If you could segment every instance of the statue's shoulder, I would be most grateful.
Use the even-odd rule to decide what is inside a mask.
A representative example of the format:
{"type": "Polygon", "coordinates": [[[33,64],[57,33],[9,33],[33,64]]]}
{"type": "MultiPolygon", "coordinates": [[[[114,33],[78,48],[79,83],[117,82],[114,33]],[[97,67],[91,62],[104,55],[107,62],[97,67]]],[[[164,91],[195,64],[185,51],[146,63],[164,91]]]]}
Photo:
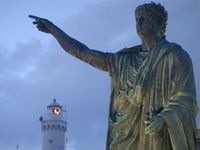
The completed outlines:
{"type": "Polygon", "coordinates": [[[141,47],[141,45],[136,45],[138,46],[134,46],[129,48],[124,48],[116,52],[117,54],[121,54],[129,52],[136,52],[140,51],[141,47]]]}
{"type": "Polygon", "coordinates": [[[190,56],[179,44],[175,43],[171,42],[173,43],[169,43],[168,45],[168,49],[169,48],[171,53],[172,53],[174,58],[182,60],[190,60],[191,59],[190,56]]]}

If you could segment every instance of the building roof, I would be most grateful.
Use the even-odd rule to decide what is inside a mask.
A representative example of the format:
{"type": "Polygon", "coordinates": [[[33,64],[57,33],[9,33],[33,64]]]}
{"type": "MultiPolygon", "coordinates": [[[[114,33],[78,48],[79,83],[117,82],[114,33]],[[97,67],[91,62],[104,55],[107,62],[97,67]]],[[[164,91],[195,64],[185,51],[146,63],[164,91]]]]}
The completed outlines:
{"type": "Polygon", "coordinates": [[[54,107],[58,107],[62,108],[62,106],[57,103],[55,98],[54,98],[52,103],[51,104],[47,106],[47,108],[54,107]]]}

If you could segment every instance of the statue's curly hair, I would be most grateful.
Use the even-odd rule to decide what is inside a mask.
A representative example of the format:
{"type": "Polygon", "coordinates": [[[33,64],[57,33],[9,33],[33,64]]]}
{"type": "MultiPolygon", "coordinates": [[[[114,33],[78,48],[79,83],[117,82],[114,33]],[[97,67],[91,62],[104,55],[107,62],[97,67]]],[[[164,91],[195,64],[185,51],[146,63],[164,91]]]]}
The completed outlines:
{"type": "Polygon", "coordinates": [[[156,26],[157,24],[156,31],[157,29],[157,34],[163,38],[165,38],[165,34],[164,34],[166,30],[167,21],[168,17],[168,14],[164,7],[159,3],[157,4],[153,2],[149,3],[146,3],[142,5],[140,5],[136,8],[135,13],[140,12],[138,11],[143,11],[147,13],[150,18],[149,19],[156,21],[156,26]]]}

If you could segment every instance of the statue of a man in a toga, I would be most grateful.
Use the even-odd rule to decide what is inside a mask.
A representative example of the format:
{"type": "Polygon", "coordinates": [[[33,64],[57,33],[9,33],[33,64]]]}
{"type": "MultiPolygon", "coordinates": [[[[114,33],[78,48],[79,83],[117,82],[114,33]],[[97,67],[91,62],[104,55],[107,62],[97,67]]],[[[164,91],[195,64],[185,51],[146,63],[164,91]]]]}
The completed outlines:
{"type": "Polygon", "coordinates": [[[168,42],[165,37],[165,32],[168,16],[164,7],[158,4],[152,2],[141,5],[136,8],[135,13],[137,33],[141,39],[141,45],[136,46],[129,48],[125,48],[115,53],[106,53],[88,48],[87,46],[69,36],[51,22],[45,19],[34,16],[28,16],[36,20],[33,23],[37,25],[38,30],[53,35],[65,51],[70,54],[101,70],[109,72],[111,79],[111,94],[108,129],[106,150],[195,150],[196,116],[198,109],[195,94],[195,87],[192,63],[188,54],[178,44],[168,42]]]}

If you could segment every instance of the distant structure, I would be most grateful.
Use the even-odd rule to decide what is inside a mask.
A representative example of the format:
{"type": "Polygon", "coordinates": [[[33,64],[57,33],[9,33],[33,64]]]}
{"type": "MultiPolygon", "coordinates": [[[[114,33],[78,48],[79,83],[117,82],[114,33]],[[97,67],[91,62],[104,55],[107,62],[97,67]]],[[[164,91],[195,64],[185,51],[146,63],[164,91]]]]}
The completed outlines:
{"type": "Polygon", "coordinates": [[[19,150],[19,144],[16,145],[16,150],[19,150]]]}
{"type": "Polygon", "coordinates": [[[197,145],[196,143],[197,149],[195,150],[200,150],[200,129],[198,129],[197,137],[196,142],[197,140],[197,145]]]}
{"type": "Polygon", "coordinates": [[[47,106],[48,113],[44,116],[41,116],[40,119],[41,123],[41,127],[43,134],[43,146],[42,150],[65,150],[65,133],[67,130],[67,123],[63,116],[63,110],[62,106],[57,103],[56,100],[55,98],[51,104],[47,106]]]}

